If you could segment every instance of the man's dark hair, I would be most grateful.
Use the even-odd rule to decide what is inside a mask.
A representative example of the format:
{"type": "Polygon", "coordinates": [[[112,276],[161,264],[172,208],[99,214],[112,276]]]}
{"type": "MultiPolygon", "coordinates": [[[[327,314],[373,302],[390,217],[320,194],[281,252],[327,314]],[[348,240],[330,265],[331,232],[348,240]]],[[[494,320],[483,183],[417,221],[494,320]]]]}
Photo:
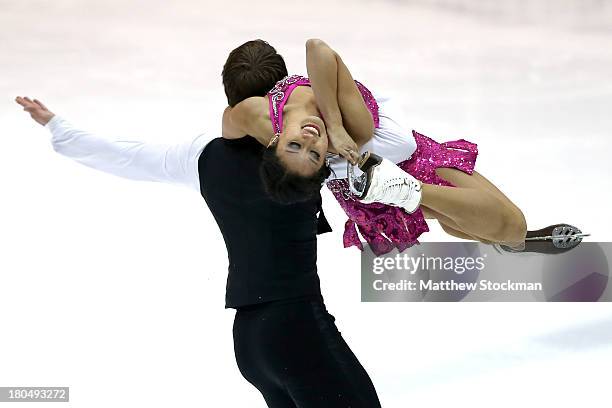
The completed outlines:
{"type": "Polygon", "coordinates": [[[269,43],[263,40],[257,39],[245,43],[233,50],[229,55],[222,72],[223,83],[229,106],[233,107],[246,98],[254,96],[265,96],[268,91],[272,89],[277,82],[287,76],[288,72],[284,60],[269,43]]]}
{"type": "Polygon", "coordinates": [[[312,175],[307,177],[288,171],[276,154],[276,144],[264,150],[260,167],[260,175],[266,191],[270,198],[277,202],[284,204],[291,204],[308,200],[317,197],[324,182],[330,175],[331,171],[327,164],[323,165],[319,170],[312,175]]]}

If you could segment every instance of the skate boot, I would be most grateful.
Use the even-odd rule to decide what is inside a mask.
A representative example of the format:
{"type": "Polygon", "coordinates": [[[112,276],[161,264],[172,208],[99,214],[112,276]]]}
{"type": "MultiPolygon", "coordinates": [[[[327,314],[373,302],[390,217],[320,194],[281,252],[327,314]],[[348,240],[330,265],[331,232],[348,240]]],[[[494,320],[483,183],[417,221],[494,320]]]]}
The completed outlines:
{"type": "Polygon", "coordinates": [[[421,182],[410,175],[389,160],[370,152],[366,152],[360,158],[355,167],[348,163],[347,168],[350,190],[361,202],[366,203],[377,202],[403,208],[410,214],[417,210],[421,200],[421,182]]]}
{"type": "Polygon", "coordinates": [[[523,249],[517,249],[498,243],[493,244],[496,250],[501,253],[522,253],[529,252],[549,254],[556,254],[568,251],[575,247],[581,242],[583,237],[591,235],[584,233],[579,229],[569,224],[556,224],[539,230],[527,232],[523,249]]]}

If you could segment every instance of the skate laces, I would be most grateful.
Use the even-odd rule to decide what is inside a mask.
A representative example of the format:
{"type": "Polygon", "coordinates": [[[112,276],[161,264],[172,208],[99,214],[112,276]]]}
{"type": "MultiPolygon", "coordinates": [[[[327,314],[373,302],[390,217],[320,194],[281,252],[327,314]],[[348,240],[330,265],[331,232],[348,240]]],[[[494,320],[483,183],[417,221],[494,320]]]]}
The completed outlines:
{"type": "Polygon", "coordinates": [[[390,201],[394,201],[398,199],[405,202],[410,201],[413,197],[419,186],[419,183],[414,180],[404,177],[396,177],[385,180],[381,189],[381,200],[390,201]]]}

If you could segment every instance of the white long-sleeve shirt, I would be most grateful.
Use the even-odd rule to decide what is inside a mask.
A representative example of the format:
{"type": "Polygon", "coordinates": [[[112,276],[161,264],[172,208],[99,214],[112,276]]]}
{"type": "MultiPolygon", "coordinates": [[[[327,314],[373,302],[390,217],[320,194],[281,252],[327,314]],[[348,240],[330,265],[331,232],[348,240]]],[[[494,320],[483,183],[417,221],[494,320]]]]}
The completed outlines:
{"type": "Polygon", "coordinates": [[[127,140],[110,140],[76,128],[62,117],[55,115],[45,126],[52,134],[51,142],[54,150],[59,153],[89,167],[122,177],[134,180],[161,182],[185,186],[200,193],[200,186],[198,170],[198,159],[205,146],[213,138],[204,133],[190,140],[175,144],[164,144],[127,140]]]}
{"type": "MultiPolygon", "coordinates": [[[[208,142],[213,139],[215,135],[201,134],[190,140],[175,144],[163,144],[129,140],[114,140],[103,138],[83,130],[77,129],[62,117],[56,115],[44,126],[52,132],[51,142],[55,151],[87,166],[128,179],[171,183],[186,186],[200,192],[198,165],[199,156],[208,142]]],[[[377,96],[379,107],[380,127],[375,130],[373,139],[361,148],[361,152],[370,151],[378,154],[396,163],[409,159],[416,148],[416,141],[401,121],[402,114],[392,98],[377,96]]],[[[340,157],[335,157],[329,161],[333,172],[328,180],[347,177],[346,160],[340,157]]]]}

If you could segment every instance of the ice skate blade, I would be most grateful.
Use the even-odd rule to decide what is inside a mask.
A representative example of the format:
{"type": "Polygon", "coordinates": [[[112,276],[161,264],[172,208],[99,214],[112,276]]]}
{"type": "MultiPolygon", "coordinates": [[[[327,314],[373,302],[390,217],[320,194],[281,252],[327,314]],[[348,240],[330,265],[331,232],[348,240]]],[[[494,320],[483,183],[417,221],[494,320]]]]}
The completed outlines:
{"type": "Polygon", "coordinates": [[[557,224],[538,231],[529,231],[525,240],[525,248],[521,250],[516,250],[508,246],[499,243],[493,244],[496,251],[500,253],[521,253],[558,254],[568,251],[576,247],[582,242],[582,238],[591,235],[583,232],[576,227],[568,224],[557,224]]]}
{"type": "Polygon", "coordinates": [[[554,239],[573,238],[571,237],[580,238],[589,236],[592,234],[586,233],[579,233],[581,234],[567,235],[555,235],[547,236],[526,238],[525,241],[536,240],[543,240],[554,239]]]}
{"type": "Polygon", "coordinates": [[[357,166],[353,166],[350,162],[347,161],[347,172],[350,192],[357,198],[360,199],[367,195],[373,176],[373,171],[382,161],[382,157],[376,154],[370,152],[366,152],[362,154],[357,162],[357,166]],[[358,175],[356,172],[355,167],[357,167],[362,173],[358,175]]]}

